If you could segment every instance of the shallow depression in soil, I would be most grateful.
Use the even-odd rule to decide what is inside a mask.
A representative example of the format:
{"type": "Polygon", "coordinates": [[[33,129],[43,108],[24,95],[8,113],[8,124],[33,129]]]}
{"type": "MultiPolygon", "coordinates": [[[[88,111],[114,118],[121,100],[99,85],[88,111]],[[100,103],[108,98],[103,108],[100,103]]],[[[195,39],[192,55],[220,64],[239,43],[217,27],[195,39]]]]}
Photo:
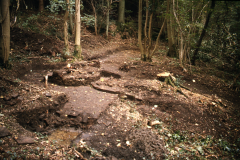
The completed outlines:
{"type": "Polygon", "coordinates": [[[48,140],[54,142],[54,143],[59,145],[70,146],[73,139],[74,140],[81,132],[80,130],[70,129],[58,129],[54,131],[53,131],[51,135],[49,137],[48,135],[48,140]]]}

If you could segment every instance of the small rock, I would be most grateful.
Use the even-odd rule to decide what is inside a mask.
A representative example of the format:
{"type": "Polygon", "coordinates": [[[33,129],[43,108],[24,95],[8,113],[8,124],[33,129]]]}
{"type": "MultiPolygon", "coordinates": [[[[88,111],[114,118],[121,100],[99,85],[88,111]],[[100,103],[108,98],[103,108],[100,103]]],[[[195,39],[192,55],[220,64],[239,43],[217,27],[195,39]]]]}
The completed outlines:
{"type": "Polygon", "coordinates": [[[27,137],[22,136],[18,137],[15,137],[15,141],[16,140],[18,144],[32,144],[36,142],[34,141],[35,139],[31,137],[27,137]]]}
{"type": "Polygon", "coordinates": [[[20,96],[21,97],[16,98],[19,100],[17,101],[21,101],[19,102],[23,101],[24,98],[20,96]]]}
{"type": "Polygon", "coordinates": [[[174,148],[178,151],[182,148],[177,147],[174,148]]]}
{"type": "Polygon", "coordinates": [[[0,127],[0,138],[8,136],[12,135],[11,134],[6,127],[0,127]]]}
{"type": "Polygon", "coordinates": [[[127,96],[124,94],[119,94],[119,97],[122,99],[127,99],[127,96]]]}
{"type": "Polygon", "coordinates": [[[52,97],[51,93],[46,93],[46,97],[52,97]]]}
{"type": "Polygon", "coordinates": [[[44,113],[40,115],[39,118],[40,119],[42,119],[46,117],[46,113],[45,115],[44,113]]]}
{"type": "Polygon", "coordinates": [[[18,93],[14,93],[10,96],[15,99],[16,98],[20,95],[18,93]]]}
{"type": "Polygon", "coordinates": [[[57,106],[59,105],[58,101],[54,101],[54,105],[57,106]]]}
{"type": "Polygon", "coordinates": [[[152,126],[162,124],[158,121],[149,121],[149,125],[152,126]]]}

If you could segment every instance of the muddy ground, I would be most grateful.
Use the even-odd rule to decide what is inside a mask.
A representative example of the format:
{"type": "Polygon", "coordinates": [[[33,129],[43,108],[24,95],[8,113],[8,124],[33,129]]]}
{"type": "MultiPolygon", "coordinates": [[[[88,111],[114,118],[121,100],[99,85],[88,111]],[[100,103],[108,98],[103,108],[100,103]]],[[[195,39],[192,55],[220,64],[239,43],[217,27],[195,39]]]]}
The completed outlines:
{"type": "Polygon", "coordinates": [[[240,96],[239,92],[230,89],[225,81],[234,77],[227,73],[224,80],[222,79],[223,71],[208,72],[208,67],[191,66],[196,72],[192,74],[183,71],[176,60],[165,56],[166,52],[165,44],[161,43],[159,50],[153,58],[153,62],[144,62],[140,60],[140,53],[135,40],[124,40],[113,37],[108,41],[100,36],[96,37],[85,29],[82,39],[83,61],[77,61],[70,57],[64,62],[61,57],[63,46],[63,42],[57,39],[17,28],[12,28],[11,34],[11,61],[14,67],[10,70],[0,69],[0,96],[1,110],[0,119],[1,133],[0,146],[1,158],[30,159],[55,159],[71,157],[77,159],[147,159],[176,159],[181,157],[210,159],[221,158],[239,157],[238,145],[239,141],[239,112],[240,96]],[[187,86],[189,90],[182,88],[183,94],[176,92],[175,88],[157,78],[157,74],[166,71],[172,73],[182,85],[187,86]],[[233,149],[233,154],[222,146],[206,145],[203,151],[191,143],[209,137],[213,141],[221,139],[226,140],[233,149]],[[173,135],[181,136],[181,140],[173,137],[173,135]],[[192,140],[185,141],[184,135],[192,140]],[[168,145],[172,139],[175,144],[168,145]],[[183,143],[188,149],[181,147],[183,143]],[[189,148],[193,149],[188,153],[189,148]]]}

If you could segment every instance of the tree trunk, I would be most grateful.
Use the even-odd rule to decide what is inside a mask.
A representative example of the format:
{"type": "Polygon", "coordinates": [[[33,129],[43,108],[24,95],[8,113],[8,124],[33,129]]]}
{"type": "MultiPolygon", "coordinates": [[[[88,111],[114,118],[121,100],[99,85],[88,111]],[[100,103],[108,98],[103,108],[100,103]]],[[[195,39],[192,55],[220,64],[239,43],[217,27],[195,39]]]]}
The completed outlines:
{"type": "MultiPolygon", "coordinates": [[[[152,41],[152,27],[153,13],[150,14],[150,18],[149,15],[149,0],[146,0],[146,17],[144,31],[144,44],[141,53],[141,60],[146,61],[152,62],[152,57],[156,50],[158,43],[157,41],[154,49],[151,53],[152,41]]],[[[160,31],[159,32],[157,39],[158,42],[160,37],[160,36],[163,30],[163,28],[165,23],[165,19],[164,22],[162,26],[160,31]]],[[[139,44],[140,42],[140,36],[139,38],[139,44]]],[[[142,8],[142,3],[141,5],[141,10],[142,8]]],[[[142,16],[140,20],[139,18],[139,22],[142,18],[142,16]]],[[[140,17],[142,14],[138,16],[140,17]]],[[[152,3],[151,6],[153,5],[152,3]]],[[[142,47],[141,45],[140,47],[142,47]]],[[[139,3],[140,5],[140,2],[139,3]]],[[[140,34],[140,31],[139,32],[140,34]]],[[[141,51],[141,48],[140,49],[141,51]]]]}
{"type": "Polygon", "coordinates": [[[106,24],[106,37],[108,40],[108,36],[109,24],[109,16],[110,4],[110,0],[107,0],[107,11],[106,24]]]}
{"type": "Polygon", "coordinates": [[[6,68],[8,65],[8,61],[10,50],[10,16],[9,9],[10,1],[8,0],[0,0],[0,64],[3,64],[6,68]]]}
{"type": "Polygon", "coordinates": [[[121,23],[119,24],[124,23],[125,23],[125,0],[121,0],[119,1],[118,16],[118,23],[121,23]]]}
{"type": "Polygon", "coordinates": [[[138,20],[138,42],[141,54],[141,59],[144,60],[145,59],[143,50],[142,39],[142,0],[139,0],[139,5],[138,20]]]}
{"type": "Polygon", "coordinates": [[[209,21],[212,13],[215,6],[215,0],[212,0],[212,1],[209,13],[208,13],[205,24],[199,39],[196,45],[196,48],[194,52],[192,60],[191,59],[192,65],[195,65],[196,57],[198,52],[201,45],[202,40],[206,32],[206,30],[208,26],[209,21]]]}
{"type": "MultiPolygon", "coordinates": [[[[170,11],[170,16],[171,14],[170,19],[170,26],[171,30],[170,28],[171,32],[170,30],[171,34],[170,33],[171,36],[173,46],[175,46],[175,31],[174,24],[175,26],[174,21],[175,23],[174,19],[172,5],[173,7],[173,1],[171,0],[170,7],[171,8],[170,11]]],[[[176,56],[176,52],[175,50],[175,54],[176,56]]]]}
{"type": "Polygon", "coordinates": [[[172,24],[173,22],[173,14],[171,1],[173,0],[167,0],[167,12],[169,15],[167,19],[167,29],[168,41],[168,45],[169,49],[167,55],[171,57],[176,57],[176,48],[174,42],[174,37],[173,39],[174,35],[173,35],[174,33],[172,24]]]}
{"type": "Polygon", "coordinates": [[[164,26],[166,21],[166,18],[165,18],[160,31],[159,32],[158,37],[157,37],[155,46],[153,50],[149,55],[148,59],[151,60],[153,55],[154,55],[155,52],[158,46],[158,42],[160,38],[161,34],[163,31],[164,26]]]}
{"type": "Polygon", "coordinates": [[[146,55],[147,45],[148,37],[147,33],[148,19],[149,15],[148,17],[149,13],[149,0],[146,0],[146,17],[144,29],[144,40],[143,53],[145,58],[142,60],[146,61],[146,55]]]}
{"type": "Polygon", "coordinates": [[[173,4],[172,9],[173,7],[173,13],[176,20],[177,25],[178,23],[180,38],[180,42],[179,46],[180,44],[179,53],[179,58],[180,66],[183,67],[182,65],[183,59],[185,53],[184,52],[184,32],[182,28],[179,20],[176,14],[175,7],[175,1],[173,0],[173,4]]]}
{"type": "Polygon", "coordinates": [[[72,36],[73,34],[73,14],[71,12],[69,15],[69,31],[72,36]]]}
{"type": "Polygon", "coordinates": [[[42,12],[44,9],[44,0],[39,0],[39,12],[42,12]]]}
{"type": "Polygon", "coordinates": [[[75,0],[75,27],[76,25],[75,30],[76,30],[75,33],[75,45],[74,56],[79,59],[83,58],[82,57],[81,52],[81,25],[80,10],[80,0],[75,0]]]}
{"type": "Polygon", "coordinates": [[[69,8],[69,0],[66,0],[67,6],[65,13],[64,20],[64,37],[65,51],[64,55],[69,55],[69,51],[68,36],[68,22],[69,8]]]}
{"type": "Polygon", "coordinates": [[[179,53],[179,60],[181,67],[183,63],[183,58],[185,53],[184,52],[184,41],[183,32],[180,32],[180,42],[179,46],[180,44],[179,53]]]}
{"type": "Polygon", "coordinates": [[[149,21],[149,25],[148,30],[149,28],[148,33],[148,46],[146,50],[146,55],[147,59],[145,60],[149,61],[152,61],[150,57],[150,51],[152,44],[152,37],[151,39],[152,35],[152,21],[153,13],[151,13],[149,21]]]}
{"type": "Polygon", "coordinates": [[[73,8],[72,4],[72,0],[70,0],[70,8],[69,12],[70,10],[69,19],[70,32],[73,36],[73,13],[72,8],[73,8]]]}
{"type": "Polygon", "coordinates": [[[95,19],[95,33],[97,36],[98,32],[97,27],[98,29],[97,20],[97,15],[95,6],[93,0],[91,0],[91,4],[92,6],[95,19]]]}

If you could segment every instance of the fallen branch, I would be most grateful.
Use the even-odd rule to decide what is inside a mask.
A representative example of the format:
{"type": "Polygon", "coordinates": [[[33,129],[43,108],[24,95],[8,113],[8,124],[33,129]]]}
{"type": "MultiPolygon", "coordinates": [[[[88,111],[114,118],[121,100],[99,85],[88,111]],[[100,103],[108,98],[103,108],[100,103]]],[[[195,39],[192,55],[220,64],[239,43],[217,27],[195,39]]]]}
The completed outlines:
{"type": "Polygon", "coordinates": [[[74,151],[76,156],[82,160],[88,160],[84,158],[80,152],[78,152],[74,147],[73,150],[74,151]]]}

